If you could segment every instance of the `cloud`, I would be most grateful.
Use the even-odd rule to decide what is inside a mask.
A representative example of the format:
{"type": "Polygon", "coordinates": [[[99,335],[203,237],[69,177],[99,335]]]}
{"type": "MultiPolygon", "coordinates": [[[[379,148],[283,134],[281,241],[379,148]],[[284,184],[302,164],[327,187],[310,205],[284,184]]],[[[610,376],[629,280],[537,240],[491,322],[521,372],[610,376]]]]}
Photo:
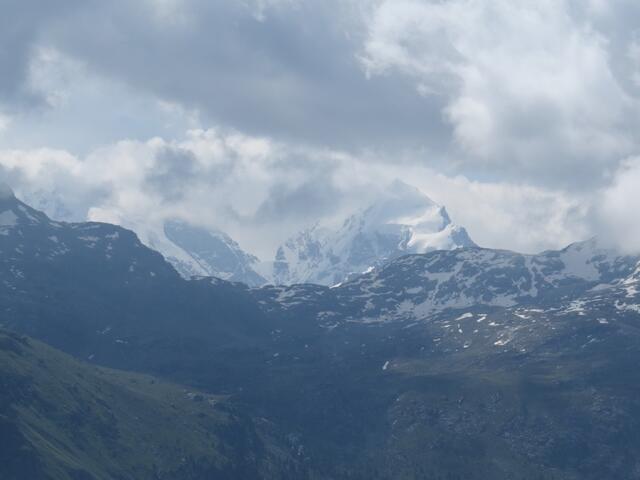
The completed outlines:
{"type": "Polygon", "coordinates": [[[640,184],[640,157],[627,158],[615,175],[611,185],[599,192],[598,198],[593,210],[593,218],[600,238],[627,252],[636,254],[640,253],[640,224],[637,220],[638,212],[640,212],[640,192],[638,188],[640,184]]]}
{"type": "Polygon", "coordinates": [[[260,223],[266,222],[271,224],[275,221],[289,220],[293,219],[307,224],[311,219],[322,219],[336,210],[341,208],[343,193],[334,185],[329,176],[322,175],[297,186],[293,187],[286,183],[278,182],[271,188],[270,195],[260,204],[254,216],[255,220],[260,223]]]}
{"type": "Polygon", "coordinates": [[[445,2],[429,2],[414,0],[382,1],[373,14],[363,56],[363,63],[372,76],[400,71],[413,79],[417,88],[427,96],[440,95],[446,98],[443,116],[453,129],[455,158],[468,167],[547,185],[587,189],[605,182],[607,172],[638,148],[639,104],[637,98],[625,88],[612,61],[609,42],[610,30],[601,31],[594,28],[606,7],[592,1],[586,10],[569,1],[452,0],[445,2]]]}
{"type": "Polygon", "coordinates": [[[78,4],[78,0],[62,0],[54,3],[44,0],[5,0],[2,5],[3,13],[0,17],[0,70],[2,74],[0,78],[0,100],[8,109],[15,110],[25,106],[34,107],[40,105],[43,101],[38,92],[32,91],[29,84],[30,64],[31,56],[38,44],[45,29],[67,13],[78,4]]]}
{"type": "Polygon", "coordinates": [[[192,152],[183,148],[174,148],[168,146],[159,150],[156,154],[155,162],[153,170],[145,179],[146,185],[162,196],[165,201],[175,201],[184,197],[185,193],[189,189],[189,185],[194,182],[198,173],[197,164],[197,160],[192,152]]]}
{"type": "Polygon", "coordinates": [[[45,148],[68,150],[80,155],[84,155],[98,146],[117,142],[124,138],[137,139],[146,139],[159,135],[171,137],[181,135],[186,129],[200,127],[198,111],[187,109],[176,103],[161,100],[150,94],[134,90],[123,83],[99,75],[85,63],[73,58],[56,48],[39,46],[31,49],[28,76],[25,80],[25,88],[39,99],[38,103],[16,106],[3,105],[0,99],[0,112],[11,119],[0,138],[0,148],[8,149],[45,148]]]}
{"type": "Polygon", "coordinates": [[[488,248],[500,248],[514,250],[526,253],[536,253],[543,250],[561,248],[573,242],[589,238],[594,234],[589,221],[591,198],[586,195],[524,185],[520,183],[479,181],[474,181],[462,176],[450,177],[439,175],[435,173],[415,183],[446,206],[454,220],[467,228],[475,242],[488,248]]]}
{"type": "Polygon", "coordinates": [[[463,176],[448,176],[422,166],[394,166],[371,157],[358,157],[342,152],[284,144],[268,138],[246,136],[230,129],[192,130],[182,139],[154,138],[145,142],[126,140],[99,148],[80,158],[61,150],[0,151],[0,173],[26,201],[42,208],[56,218],[71,220],[89,219],[122,224],[143,233],[160,229],[165,219],[177,217],[202,226],[220,228],[233,236],[246,248],[265,258],[270,258],[278,245],[292,234],[315,223],[335,224],[354,211],[367,205],[390,180],[399,178],[420,188],[435,200],[446,205],[454,221],[467,227],[473,238],[482,245],[533,252],[547,248],[556,248],[590,235],[585,219],[588,199],[520,184],[471,180],[463,176]]]}
{"type": "Polygon", "coordinates": [[[25,89],[54,107],[46,122],[16,120],[2,142],[11,146],[44,145],[84,152],[122,138],[145,139],[155,135],[175,137],[185,128],[220,125],[254,136],[265,136],[286,143],[358,153],[377,151],[391,165],[403,160],[477,178],[490,176],[565,189],[588,189],[603,185],[622,159],[636,153],[638,146],[638,36],[634,22],[640,6],[629,0],[615,2],[563,0],[517,1],[450,0],[446,2],[414,0],[360,0],[316,2],[305,0],[244,0],[240,2],[149,0],[138,2],[63,2],[63,8],[54,8],[47,2],[29,0],[7,4],[7,18],[25,18],[3,33],[12,49],[5,49],[8,76],[0,82],[6,98],[18,98],[25,89]]]}
{"type": "Polygon", "coordinates": [[[10,116],[3,114],[0,111],[0,136],[10,125],[12,120],[10,116]]]}
{"type": "Polygon", "coordinates": [[[467,227],[478,244],[528,251],[559,247],[597,231],[617,232],[635,201],[633,188],[639,144],[640,42],[636,26],[640,5],[636,1],[520,0],[347,0],[244,0],[237,2],[154,0],[127,2],[12,0],[4,3],[0,29],[0,171],[25,199],[61,218],[107,220],[131,225],[158,224],[170,216],[224,229],[252,250],[267,257],[283,238],[308,223],[331,221],[367,202],[381,186],[396,177],[418,186],[449,209],[453,219],[467,227]]]}
{"type": "Polygon", "coordinates": [[[44,210],[55,218],[64,219],[85,219],[91,205],[102,200],[109,195],[110,188],[94,175],[88,175],[83,163],[67,151],[44,148],[26,151],[12,150],[0,151],[0,178],[15,189],[18,196],[37,208],[44,210]]]}
{"type": "Polygon", "coordinates": [[[640,39],[634,38],[628,46],[627,49],[627,55],[633,66],[633,70],[631,74],[631,79],[633,83],[636,87],[640,88],[640,39]]]}
{"type": "Polygon", "coordinates": [[[75,221],[87,219],[117,223],[142,231],[159,229],[167,218],[181,218],[196,224],[223,229],[243,239],[262,253],[273,248],[296,228],[306,225],[314,215],[319,218],[341,207],[337,189],[333,185],[333,173],[337,164],[330,151],[315,150],[287,145],[262,137],[250,137],[231,130],[191,130],[182,139],[165,139],[158,137],[145,141],[124,140],[97,148],[82,158],[60,149],[0,150],[0,176],[15,189],[20,197],[46,211],[55,218],[75,221]],[[308,179],[314,170],[316,174],[313,182],[308,179]]]}
{"type": "Polygon", "coordinates": [[[423,143],[428,140],[435,145],[443,145],[439,100],[420,97],[403,76],[367,78],[356,57],[364,24],[356,2],[263,1],[219,2],[192,0],[181,2],[149,0],[142,2],[92,2],[66,16],[46,31],[46,43],[89,67],[91,71],[137,90],[200,112],[207,124],[224,125],[254,135],[265,135],[285,141],[344,148],[355,148],[423,143]]]}

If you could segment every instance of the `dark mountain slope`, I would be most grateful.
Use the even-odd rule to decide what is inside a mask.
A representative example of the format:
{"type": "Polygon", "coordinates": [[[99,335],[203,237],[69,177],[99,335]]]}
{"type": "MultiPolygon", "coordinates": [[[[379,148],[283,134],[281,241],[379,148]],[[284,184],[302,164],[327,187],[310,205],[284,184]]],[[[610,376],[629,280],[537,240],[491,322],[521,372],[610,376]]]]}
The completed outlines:
{"type": "Polygon", "coordinates": [[[206,366],[209,379],[221,387],[247,372],[237,371],[244,366],[231,359],[226,366],[224,351],[242,350],[250,352],[269,335],[269,329],[263,320],[264,315],[244,287],[209,279],[188,282],[182,279],[160,254],[143,246],[132,232],[109,224],[91,223],[68,224],[53,221],[12,197],[0,199],[0,323],[42,340],[75,356],[113,367],[178,375],[185,369],[191,381],[196,377],[195,366],[206,366]],[[210,368],[215,357],[219,359],[216,369],[210,368]]]}
{"type": "Polygon", "coordinates": [[[76,479],[192,479],[301,478],[303,474],[296,471],[286,449],[280,449],[269,433],[269,425],[263,422],[258,426],[248,417],[238,413],[232,403],[220,396],[208,395],[173,385],[148,376],[94,367],[85,364],[27,337],[0,330],[0,476],[3,480],[76,479]]]}

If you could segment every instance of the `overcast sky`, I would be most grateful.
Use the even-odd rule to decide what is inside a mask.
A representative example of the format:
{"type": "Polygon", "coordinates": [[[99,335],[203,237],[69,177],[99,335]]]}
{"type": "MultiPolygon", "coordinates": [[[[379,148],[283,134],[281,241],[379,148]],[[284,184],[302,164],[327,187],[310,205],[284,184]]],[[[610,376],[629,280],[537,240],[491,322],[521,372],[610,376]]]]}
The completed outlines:
{"type": "Polygon", "coordinates": [[[309,223],[330,221],[363,204],[395,177],[414,185],[445,206],[455,222],[465,226],[480,245],[531,252],[558,247],[595,234],[616,240],[629,250],[640,246],[640,91],[640,3],[635,0],[61,0],[0,0],[0,174],[21,197],[60,219],[109,221],[145,229],[173,216],[227,231],[249,250],[267,259],[282,239],[309,223]]]}

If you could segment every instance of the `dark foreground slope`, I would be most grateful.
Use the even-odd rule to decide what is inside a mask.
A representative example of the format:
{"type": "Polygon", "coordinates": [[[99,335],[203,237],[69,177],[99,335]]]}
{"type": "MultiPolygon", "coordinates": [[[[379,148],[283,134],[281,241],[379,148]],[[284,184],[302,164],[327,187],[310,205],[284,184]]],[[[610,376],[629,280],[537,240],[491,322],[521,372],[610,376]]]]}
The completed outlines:
{"type": "Polygon", "coordinates": [[[249,418],[235,411],[233,405],[224,398],[187,389],[147,376],[100,368],[85,364],[27,337],[0,329],[0,476],[3,480],[78,479],[194,479],[299,478],[303,476],[270,436],[268,423],[257,425],[249,418]]]}

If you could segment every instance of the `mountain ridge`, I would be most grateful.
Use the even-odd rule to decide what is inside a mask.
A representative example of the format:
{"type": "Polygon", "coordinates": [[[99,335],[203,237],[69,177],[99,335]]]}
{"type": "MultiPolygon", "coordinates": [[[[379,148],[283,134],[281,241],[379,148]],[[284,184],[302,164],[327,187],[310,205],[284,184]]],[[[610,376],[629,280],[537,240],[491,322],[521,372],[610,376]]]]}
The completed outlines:
{"type": "Polygon", "coordinates": [[[106,224],[65,224],[50,220],[12,200],[10,222],[0,228],[0,309],[3,324],[93,364],[153,375],[207,394],[229,395],[246,416],[266,419],[278,432],[289,450],[314,479],[463,478],[473,480],[634,478],[640,446],[634,433],[640,426],[640,370],[640,298],[638,257],[620,257],[592,240],[535,255],[473,247],[401,256],[337,287],[309,284],[255,287],[214,278],[183,279],[160,254],[145,247],[132,232],[106,224]]]}
{"type": "Polygon", "coordinates": [[[244,251],[236,241],[222,231],[195,225],[178,219],[164,221],[163,229],[148,229],[143,225],[133,226],[134,230],[139,231],[145,244],[160,252],[184,278],[214,276],[225,280],[242,282],[252,287],[270,284],[314,283],[332,285],[355,277],[368,269],[379,267],[388,261],[405,254],[475,246],[465,229],[453,223],[444,207],[437,204],[416,188],[396,180],[380,193],[372,203],[347,217],[339,228],[333,229],[318,224],[302,230],[279,246],[272,261],[261,261],[256,256],[244,251]]]}
{"type": "Polygon", "coordinates": [[[416,188],[397,180],[391,183],[372,204],[347,218],[338,230],[329,230],[312,227],[291,238],[277,249],[273,271],[273,284],[315,283],[332,286],[338,284],[400,256],[413,253],[424,253],[434,250],[445,250],[475,246],[465,229],[452,223],[445,207],[438,205],[416,188]]]}

